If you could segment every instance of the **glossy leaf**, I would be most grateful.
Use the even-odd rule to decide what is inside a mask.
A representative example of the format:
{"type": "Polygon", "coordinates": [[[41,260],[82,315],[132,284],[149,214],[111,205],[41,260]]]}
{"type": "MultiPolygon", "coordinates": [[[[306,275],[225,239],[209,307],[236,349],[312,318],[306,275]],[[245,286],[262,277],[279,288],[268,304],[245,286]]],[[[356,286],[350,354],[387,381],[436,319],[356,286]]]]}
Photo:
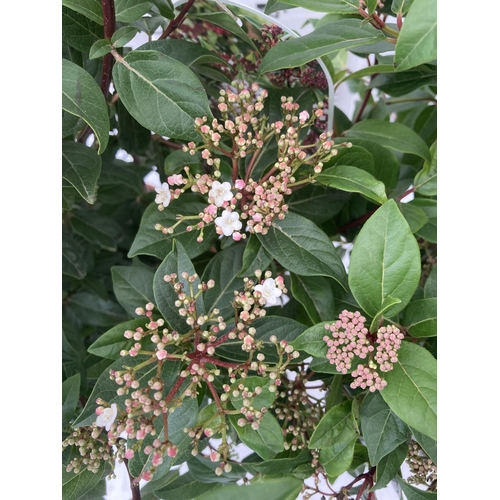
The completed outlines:
{"type": "Polygon", "coordinates": [[[193,167],[194,165],[196,167],[202,163],[201,153],[197,152],[193,155],[190,154],[181,150],[177,150],[172,152],[165,157],[164,168],[166,176],[170,176],[182,172],[185,166],[193,167]]]}
{"type": "Polygon", "coordinates": [[[242,259],[242,268],[239,276],[253,276],[255,271],[258,269],[265,271],[272,261],[272,257],[264,248],[255,234],[252,234],[247,240],[242,259]]]}
{"type": "Polygon", "coordinates": [[[429,150],[432,156],[432,161],[426,161],[422,169],[415,177],[414,184],[416,187],[416,192],[424,196],[437,196],[437,143],[434,143],[429,150]]]}
{"type": "Polygon", "coordinates": [[[111,273],[113,281],[113,290],[118,301],[130,316],[136,316],[135,310],[139,307],[144,308],[148,302],[156,303],[153,292],[153,279],[155,274],[153,270],[146,267],[130,266],[115,266],[111,268],[111,273]]]}
{"type": "Polygon", "coordinates": [[[412,201],[412,203],[422,209],[426,214],[428,218],[428,222],[420,229],[416,233],[417,236],[422,238],[432,243],[437,243],[437,201],[432,199],[417,198],[412,201]]]}
{"type": "Polygon", "coordinates": [[[108,143],[110,126],[108,112],[108,107],[106,103],[102,92],[95,80],[89,73],[79,66],[63,58],[62,63],[62,106],[64,110],[83,119],[93,130],[99,143],[98,153],[100,154],[105,150],[108,143]]]}
{"type": "Polygon", "coordinates": [[[437,441],[419,432],[412,428],[413,436],[415,440],[421,446],[424,451],[433,462],[433,463],[437,465],[437,441]]]}
{"type": "Polygon", "coordinates": [[[400,123],[377,120],[364,120],[357,123],[345,134],[347,138],[352,137],[357,137],[374,141],[380,145],[399,152],[415,154],[426,160],[430,160],[431,158],[428,147],[418,134],[408,127],[400,123]]]}
{"type": "Polygon", "coordinates": [[[252,468],[258,472],[265,475],[271,475],[275,476],[280,475],[289,475],[298,466],[302,464],[308,464],[309,466],[312,458],[311,454],[308,449],[304,449],[296,456],[291,456],[288,458],[282,456],[288,452],[286,451],[279,454],[273,459],[263,461],[257,464],[253,464],[252,468]]]}
{"type": "Polygon", "coordinates": [[[429,220],[425,212],[421,208],[417,206],[412,202],[402,203],[398,205],[401,212],[405,218],[412,232],[415,233],[420,230],[423,226],[429,222],[429,220]]]}
{"type": "Polygon", "coordinates": [[[88,353],[105,358],[115,360],[120,358],[120,352],[125,349],[129,350],[136,341],[133,339],[125,339],[124,334],[125,330],[130,330],[134,331],[138,328],[144,328],[148,320],[143,317],[127,321],[117,325],[101,335],[88,349],[88,353]]]}
{"type": "Polygon", "coordinates": [[[325,469],[328,475],[329,480],[332,484],[335,479],[349,468],[353,460],[355,447],[357,441],[357,437],[355,437],[350,441],[338,441],[331,446],[320,450],[319,460],[325,469]]]}
{"type": "Polygon", "coordinates": [[[349,283],[353,296],[366,313],[373,317],[380,311],[384,309],[386,298],[399,299],[401,302],[384,311],[385,318],[393,316],[403,309],[408,303],[418,285],[420,274],[420,252],[416,241],[406,221],[400,212],[394,200],[389,200],[376,211],[364,225],[355,241],[351,256],[349,271],[349,283]],[[365,251],[369,248],[370,252],[365,251]]]}
{"type": "Polygon", "coordinates": [[[369,88],[376,88],[385,93],[393,97],[397,97],[404,96],[420,88],[437,84],[437,73],[435,67],[420,66],[411,71],[399,72],[387,74],[382,74],[375,77],[370,83],[369,88]]]}
{"type": "Polygon", "coordinates": [[[154,4],[158,9],[161,15],[166,18],[171,19],[175,17],[174,12],[174,8],[171,0],[152,0],[154,4]]]}
{"type": "Polygon", "coordinates": [[[392,2],[391,9],[393,13],[398,14],[405,14],[410,8],[413,2],[413,0],[393,0],[392,2]]]}
{"type": "Polygon", "coordinates": [[[90,471],[86,469],[82,468],[80,472],[76,474],[72,471],[68,473],[63,465],[62,469],[62,498],[65,500],[79,500],[89,491],[93,489],[100,481],[104,473],[106,464],[105,460],[100,462],[102,463],[96,473],[90,471]]]}
{"type": "Polygon", "coordinates": [[[104,40],[99,40],[94,43],[90,49],[89,54],[89,59],[96,59],[102,57],[111,52],[113,48],[109,40],[102,39],[104,40]]]}
{"type": "Polygon", "coordinates": [[[119,130],[118,137],[118,142],[121,148],[129,153],[144,154],[151,141],[152,136],[150,131],[142,126],[133,118],[120,101],[115,104],[115,109],[118,116],[118,126],[119,130]]]}
{"type": "Polygon", "coordinates": [[[68,142],[64,141],[62,148],[62,177],[72,184],[78,192],[88,203],[93,204],[97,198],[97,181],[101,172],[101,159],[94,150],[79,143],[68,142]]]}
{"type": "Polygon", "coordinates": [[[374,174],[375,170],[373,155],[364,148],[362,147],[353,145],[352,147],[346,148],[340,148],[335,156],[325,164],[322,173],[323,174],[332,167],[345,165],[358,168],[372,175],[374,174]]]}
{"type": "MultiPolygon", "coordinates": [[[[162,263],[158,268],[154,276],[153,288],[155,300],[154,302],[169,325],[175,330],[181,334],[188,332],[191,328],[186,322],[186,318],[180,315],[175,303],[178,299],[178,295],[175,291],[172,283],[164,281],[164,276],[174,273],[177,274],[177,280],[182,283],[185,291],[189,294],[190,288],[190,283],[182,277],[182,273],[187,272],[189,276],[195,275],[195,269],[184,247],[177,241],[175,241],[171,252],[167,255],[162,263]]],[[[197,300],[197,312],[201,314],[204,312],[203,299],[201,295],[197,300]]],[[[196,278],[191,285],[196,294],[198,284],[200,284],[200,279],[196,278]]]]}
{"type": "Polygon", "coordinates": [[[202,197],[189,193],[185,193],[179,199],[172,201],[166,209],[160,212],[156,203],[150,204],[145,211],[138,231],[130,249],[128,256],[133,257],[137,255],[151,255],[163,259],[172,249],[172,240],[177,240],[184,246],[190,258],[196,257],[209,249],[216,237],[214,225],[206,226],[204,232],[204,242],[197,243],[198,231],[186,231],[187,221],[178,225],[173,234],[164,234],[154,228],[157,223],[167,227],[172,226],[177,222],[176,214],[189,215],[201,213],[207,205],[202,197]]]}
{"type": "Polygon", "coordinates": [[[376,9],[378,5],[378,4],[377,0],[366,0],[366,2],[365,2],[368,9],[368,12],[371,16],[376,9]]]}
{"type": "Polygon", "coordinates": [[[437,264],[432,269],[429,275],[426,280],[424,287],[424,297],[428,299],[429,298],[433,298],[437,297],[437,264]]]}
{"type": "Polygon", "coordinates": [[[377,64],[375,65],[369,66],[348,74],[336,83],[336,88],[342,83],[349,80],[360,78],[367,76],[375,75],[380,74],[391,73],[395,72],[395,67],[391,64],[377,64]]]}
{"type": "Polygon", "coordinates": [[[432,337],[437,335],[437,298],[424,298],[426,299],[417,300],[409,303],[404,312],[402,323],[408,331],[409,334],[414,337],[432,337]]]}
{"type": "Polygon", "coordinates": [[[103,27],[91,20],[87,17],[73,10],[63,6],[62,13],[62,36],[64,41],[76,49],[83,52],[88,52],[91,46],[98,40],[104,37],[103,27]]]}
{"type": "Polygon", "coordinates": [[[122,308],[114,301],[110,300],[106,300],[93,293],[80,291],[68,298],[67,306],[78,316],[85,318],[85,322],[90,325],[101,327],[110,327],[125,320],[127,316],[122,308]]]}
{"type": "Polygon", "coordinates": [[[394,413],[407,424],[418,431],[434,439],[437,439],[437,407],[436,388],[437,378],[436,359],[425,349],[419,345],[407,342],[403,342],[398,353],[399,361],[394,365],[393,370],[384,374],[387,385],[381,393],[384,399],[394,413]]]}
{"type": "Polygon", "coordinates": [[[392,451],[380,459],[377,465],[375,485],[372,489],[374,491],[386,487],[400,472],[401,467],[408,453],[408,445],[405,441],[392,451]]]}
{"type": "Polygon", "coordinates": [[[132,40],[137,34],[137,29],[131,26],[125,26],[120,28],[114,32],[111,38],[111,42],[114,47],[118,48],[122,47],[132,40]]]}
{"type": "Polygon", "coordinates": [[[397,71],[403,71],[434,60],[437,58],[437,11],[436,0],[414,0],[406,17],[399,35],[395,50],[395,62],[397,71]]]}
{"type": "Polygon", "coordinates": [[[437,500],[437,493],[433,492],[424,491],[414,486],[407,484],[403,479],[396,475],[396,479],[407,499],[408,500],[437,500]]]}
{"type": "Polygon", "coordinates": [[[160,135],[183,140],[199,140],[198,134],[194,131],[194,118],[204,116],[211,117],[207,96],[201,83],[191,70],[181,63],[156,51],[132,51],[124,58],[117,61],[113,68],[113,81],[123,103],[132,116],[142,125],[160,135]]]}
{"type": "Polygon", "coordinates": [[[281,2],[278,0],[268,0],[265,5],[264,13],[267,15],[277,12],[281,10],[286,10],[291,9],[296,7],[283,2],[281,2]]]}
{"type": "Polygon", "coordinates": [[[190,500],[196,498],[205,493],[215,488],[219,490],[222,485],[221,483],[203,483],[196,479],[189,473],[189,472],[180,476],[166,486],[160,489],[154,491],[155,498],[170,500],[174,498],[177,500],[190,500]]]}
{"type": "Polygon", "coordinates": [[[325,328],[325,324],[331,324],[335,321],[325,321],[311,327],[304,331],[297,339],[292,342],[294,349],[298,350],[302,350],[314,356],[321,358],[326,358],[326,354],[328,350],[328,347],[326,343],[323,339],[327,332],[325,328]]]}
{"type": "Polygon", "coordinates": [[[115,4],[116,20],[120,22],[129,22],[134,21],[138,19],[148,12],[153,5],[151,1],[145,0],[115,0],[115,4]]]}
{"type": "Polygon", "coordinates": [[[357,13],[359,8],[359,3],[355,0],[280,0],[284,3],[298,7],[302,7],[309,10],[320,12],[325,12],[343,14],[350,14],[357,13]]]}
{"type": "Polygon", "coordinates": [[[62,0],[62,4],[67,7],[73,10],[82,14],[98,24],[103,25],[102,6],[101,8],[100,0],[62,0]]]}
{"type": "Polygon", "coordinates": [[[97,213],[82,211],[78,215],[74,215],[71,220],[72,226],[76,233],[90,243],[110,252],[115,252],[117,249],[117,241],[121,235],[121,227],[113,218],[99,215],[97,213]]]}
{"type": "Polygon", "coordinates": [[[401,443],[405,443],[411,435],[411,431],[405,423],[395,415],[384,400],[379,392],[374,393],[368,393],[363,400],[360,409],[361,425],[362,433],[368,452],[371,465],[377,465],[382,458],[397,448],[401,443]]]}
{"type": "Polygon", "coordinates": [[[73,417],[78,404],[80,389],[80,374],[78,373],[68,378],[62,383],[62,427],[65,428],[70,422],[73,417]]]}
{"type": "Polygon", "coordinates": [[[379,204],[383,204],[387,199],[384,184],[376,179],[366,171],[355,167],[344,165],[338,165],[334,167],[324,170],[316,179],[318,182],[343,191],[359,193],[373,201],[379,204]]]}
{"type": "Polygon", "coordinates": [[[291,274],[291,291],[294,298],[302,304],[313,324],[330,319],[335,318],[335,304],[333,292],[326,278],[320,277],[308,277],[291,274]]]}
{"type": "Polygon", "coordinates": [[[347,277],[344,266],[333,245],[324,232],[308,219],[293,213],[288,213],[284,220],[275,219],[266,235],[258,235],[259,239],[266,250],[283,266],[290,271],[302,276],[324,276],[331,277],[339,283],[343,288],[347,289],[347,277]]]}
{"type": "Polygon", "coordinates": [[[342,49],[350,49],[385,39],[376,29],[369,25],[360,27],[360,21],[355,19],[343,19],[324,26],[307,35],[297,38],[293,38],[279,43],[272,47],[262,60],[258,70],[260,74],[271,72],[281,69],[300,66],[320,57],[333,53],[342,49]]]}

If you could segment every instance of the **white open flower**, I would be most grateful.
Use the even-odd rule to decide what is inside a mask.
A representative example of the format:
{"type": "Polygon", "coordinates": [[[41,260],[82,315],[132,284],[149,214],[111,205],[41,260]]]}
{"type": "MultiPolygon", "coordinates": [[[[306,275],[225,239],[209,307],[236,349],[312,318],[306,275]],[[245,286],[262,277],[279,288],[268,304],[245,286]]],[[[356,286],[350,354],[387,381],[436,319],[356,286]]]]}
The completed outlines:
{"type": "Polygon", "coordinates": [[[242,228],[242,224],[239,218],[239,214],[236,212],[231,212],[227,210],[224,210],[221,216],[215,219],[215,224],[222,229],[222,233],[226,236],[232,235],[234,231],[238,231],[242,228]]]}
{"type": "Polygon", "coordinates": [[[215,181],[212,183],[212,187],[209,193],[209,197],[213,199],[213,203],[218,207],[221,207],[225,201],[229,201],[232,199],[233,195],[231,191],[231,186],[229,182],[225,182],[221,183],[219,181],[215,181]]]}
{"type": "Polygon", "coordinates": [[[260,292],[262,297],[266,299],[266,306],[272,306],[278,303],[278,299],[282,294],[282,290],[277,287],[274,278],[269,278],[264,281],[264,284],[255,285],[254,290],[260,292]]]}
{"type": "Polygon", "coordinates": [[[117,406],[114,402],[110,408],[105,408],[101,414],[97,417],[96,421],[96,425],[100,427],[105,427],[106,431],[109,431],[116,418],[117,414],[117,406]]]}
{"type": "Polygon", "coordinates": [[[155,191],[158,193],[154,201],[158,204],[162,204],[166,208],[169,204],[171,199],[171,195],[170,188],[169,184],[164,182],[161,186],[155,188],[155,191]]]}

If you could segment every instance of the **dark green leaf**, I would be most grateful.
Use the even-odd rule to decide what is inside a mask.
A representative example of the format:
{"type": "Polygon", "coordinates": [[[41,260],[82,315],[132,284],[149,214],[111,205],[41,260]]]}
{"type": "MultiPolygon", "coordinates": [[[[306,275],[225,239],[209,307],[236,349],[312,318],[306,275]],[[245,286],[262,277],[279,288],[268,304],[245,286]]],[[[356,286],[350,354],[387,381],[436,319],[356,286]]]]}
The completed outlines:
{"type": "Polygon", "coordinates": [[[409,303],[404,312],[402,323],[406,328],[411,336],[416,337],[432,337],[437,335],[437,298],[426,298],[409,303]]]}
{"type": "Polygon", "coordinates": [[[349,468],[353,460],[355,446],[357,441],[357,437],[355,437],[350,441],[338,441],[331,446],[320,450],[319,460],[325,469],[328,475],[329,480],[332,484],[335,479],[349,468]]]}
{"type": "Polygon", "coordinates": [[[89,73],[77,65],[63,58],[62,63],[62,105],[63,109],[72,114],[80,117],[91,127],[95,134],[99,143],[98,153],[100,154],[105,150],[108,143],[110,126],[108,112],[108,108],[102,92],[95,80],[89,73]]]}
{"type": "Polygon", "coordinates": [[[149,205],[143,215],[139,229],[128,255],[130,258],[139,255],[151,255],[163,260],[172,249],[172,241],[176,238],[185,248],[190,258],[194,258],[209,249],[216,237],[214,225],[205,226],[203,243],[197,243],[198,232],[194,230],[189,232],[185,230],[189,222],[184,222],[178,225],[173,234],[164,234],[154,228],[157,223],[167,227],[172,226],[177,222],[176,214],[191,215],[200,213],[207,205],[206,201],[199,195],[189,193],[185,193],[179,199],[172,201],[164,211],[159,211],[156,202],[149,205]]]}
{"type": "Polygon", "coordinates": [[[425,491],[422,490],[405,482],[401,477],[397,476],[396,475],[396,479],[407,499],[408,500],[437,500],[437,493],[425,491]]]}
{"type": "Polygon", "coordinates": [[[424,196],[437,196],[437,144],[436,142],[431,146],[430,151],[432,158],[431,162],[426,161],[422,169],[415,177],[414,184],[418,193],[424,196]]]}
{"type": "Polygon", "coordinates": [[[347,277],[344,266],[332,243],[323,231],[310,221],[302,216],[292,213],[288,213],[284,220],[275,219],[266,235],[258,235],[259,239],[266,250],[283,266],[290,271],[302,276],[324,276],[331,277],[347,290],[347,277]]]}
{"type": "Polygon", "coordinates": [[[391,10],[396,14],[406,14],[406,13],[410,8],[413,2],[413,0],[394,0],[392,1],[391,10]]]}
{"type": "Polygon", "coordinates": [[[125,23],[133,21],[143,16],[143,14],[147,13],[152,6],[152,2],[147,0],[115,0],[115,4],[116,20],[120,22],[125,22],[125,23]]]}
{"type": "MultiPolygon", "coordinates": [[[[188,295],[190,294],[190,283],[182,277],[182,272],[187,272],[189,276],[196,274],[194,267],[185,249],[179,241],[175,241],[172,250],[166,257],[155,273],[153,286],[155,303],[164,318],[172,328],[181,334],[188,332],[191,328],[186,322],[186,318],[179,314],[179,309],[175,306],[178,296],[174,289],[173,284],[165,281],[164,276],[169,275],[173,273],[177,274],[177,280],[183,284],[183,288],[188,295]]],[[[205,310],[203,303],[203,295],[197,299],[196,305],[198,314],[203,314],[205,310]]],[[[191,285],[195,294],[197,292],[200,279],[196,278],[191,285]]]]}
{"type": "Polygon", "coordinates": [[[215,53],[197,43],[191,42],[187,40],[177,39],[162,39],[148,42],[140,46],[138,50],[153,50],[175,59],[187,66],[198,64],[210,64],[215,63],[227,65],[227,61],[215,53]]]}
{"type": "Polygon", "coordinates": [[[101,159],[93,149],[89,148],[82,144],[64,141],[62,148],[62,174],[63,178],[70,182],[84,199],[91,204],[95,203],[96,197],[97,181],[101,172],[101,159]]]}
{"type": "Polygon", "coordinates": [[[294,298],[302,304],[313,324],[330,319],[335,318],[334,296],[327,279],[323,277],[308,277],[291,274],[291,291],[294,298]]]}
{"type": "Polygon", "coordinates": [[[273,259],[264,248],[255,234],[251,234],[247,240],[242,259],[242,268],[240,274],[241,277],[246,276],[252,276],[257,269],[259,269],[264,272],[271,263],[273,259]]]}
{"type": "Polygon", "coordinates": [[[73,418],[78,402],[80,390],[80,374],[77,373],[64,381],[62,385],[62,428],[65,428],[73,418]]]}
{"type": "Polygon", "coordinates": [[[302,488],[303,481],[299,479],[291,477],[279,478],[270,478],[260,477],[255,479],[248,485],[239,486],[235,485],[227,485],[220,489],[216,489],[197,497],[197,500],[233,500],[237,498],[239,500],[255,500],[261,498],[268,500],[295,500],[299,494],[302,488]]]}
{"type": "Polygon", "coordinates": [[[437,264],[432,269],[429,275],[426,280],[424,287],[424,298],[433,298],[437,297],[437,264]]]}
{"type": "Polygon", "coordinates": [[[175,17],[174,12],[174,7],[171,0],[152,0],[154,4],[158,9],[161,15],[166,18],[171,19],[175,17]]]}
{"type": "Polygon", "coordinates": [[[382,458],[380,460],[377,465],[375,486],[373,487],[373,491],[386,487],[400,472],[401,467],[408,453],[408,445],[405,441],[392,451],[382,458]]]}
{"type": "Polygon", "coordinates": [[[130,320],[115,326],[103,334],[88,348],[88,352],[97,356],[114,360],[119,359],[121,350],[129,350],[136,341],[133,339],[125,339],[124,334],[125,330],[130,330],[134,331],[138,328],[144,328],[148,320],[143,317],[130,320]]]}
{"type": "Polygon", "coordinates": [[[283,3],[298,7],[302,7],[309,10],[320,12],[325,12],[343,14],[350,14],[357,13],[359,8],[359,3],[355,0],[282,0],[283,3]]]}
{"type": "Polygon", "coordinates": [[[415,439],[435,465],[437,465],[437,441],[419,432],[414,429],[410,429],[412,430],[414,439],[415,439]]]}
{"type": "Polygon", "coordinates": [[[174,498],[177,500],[190,500],[198,497],[204,493],[209,491],[215,488],[218,489],[223,485],[220,483],[211,483],[209,484],[200,482],[192,476],[190,472],[180,476],[166,486],[153,492],[155,496],[160,499],[170,500],[174,498]]]}
{"type": "Polygon", "coordinates": [[[124,26],[114,32],[111,38],[111,43],[113,47],[118,48],[122,47],[132,40],[137,34],[137,29],[131,26],[124,26]]]}
{"type": "Polygon", "coordinates": [[[89,59],[96,59],[102,57],[111,52],[113,48],[109,40],[103,39],[95,42],[90,49],[89,54],[89,59]]]}
{"type": "Polygon", "coordinates": [[[328,186],[349,192],[356,192],[379,204],[383,204],[387,199],[385,191],[385,187],[383,183],[377,180],[370,174],[364,170],[355,167],[344,165],[339,165],[325,170],[315,179],[319,182],[328,186]]]}
{"type": "Polygon", "coordinates": [[[153,291],[153,281],[155,273],[153,270],[145,267],[129,266],[115,266],[111,268],[111,273],[113,281],[113,290],[118,301],[127,312],[132,316],[136,316],[135,311],[137,307],[143,307],[149,302],[155,303],[153,291]]]}
{"type": "Polygon", "coordinates": [[[297,338],[292,343],[295,350],[302,350],[314,356],[321,358],[326,358],[326,354],[328,350],[328,347],[326,343],[323,339],[326,334],[325,324],[332,324],[332,321],[327,321],[315,325],[307,329],[297,338]]]}
{"type": "Polygon", "coordinates": [[[204,13],[197,13],[192,16],[196,19],[199,19],[221,27],[229,31],[250,45],[254,50],[256,47],[252,40],[246,33],[238,24],[234,17],[225,12],[206,12],[204,13]]]}
{"type": "Polygon", "coordinates": [[[437,378],[436,359],[425,349],[419,345],[403,341],[398,354],[399,362],[394,364],[393,370],[384,375],[387,385],[381,393],[384,399],[394,413],[406,423],[420,432],[436,440],[437,428],[437,407],[436,388],[437,378]]]}
{"type": "Polygon", "coordinates": [[[219,476],[215,473],[216,468],[220,466],[220,462],[212,462],[211,460],[200,455],[195,456],[197,457],[191,457],[187,462],[189,469],[189,473],[196,479],[203,482],[206,485],[221,483],[234,483],[246,476],[246,470],[240,465],[233,463],[231,472],[224,472],[219,476]]]}
{"type": "Polygon", "coordinates": [[[93,21],[99,24],[99,25],[103,25],[103,19],[102,8],[99,0],[62,0],[62,5],[68,7],[71,9],[82,14],[93,21]]]}
{"type": "Polygon", "coordinates": [[[368,13],[371,15],[376,10],[378,5],[378,1],[376,0],[366,0],[366,2],[365,2],[368,9],[368,13]]]}
{"type": "Polygon", "coordinates": [[[258,387],[262,389],[261,393],[248,398],[252,407],[259,410],[264,407],[267,408],[272,405],[276,397],[276,392],[272,392],[268,389],[272,381],[269,379],[265,379],[261,377],[253,376],[252,376],[237,380],[231,386],[231,392],[237,390],[241,393],[237,396],[231,395],[230,400],[232,407],[238,410],[243,407],[243,397],[239,388],[240,383],[250,392],[256,393],[254,389],[258,387]]]}
{"type": "Polygon", "coordinates": [[[109,327],[126,320],[126,315],[122,308],[115,302],[110,300],[105,300],[92,293],[83,292],[79,292],[69,298],[68,303],[68,307],[87,324],[100,327],[109,327]]]}
{"type": "Polygon", "coordinates": [[[104,31],[102,26],[92,21],[87,17],[69,8],[63,7],[62,12],[62,36],[64,41],[76,49],[83,52],[88,52],[93,44],[98,40],[104,37],[104,31]]]}
{"type": "Polygon", "coordinates": [[[120,101],[118,101],[115,105],[118,118],[118,126],[119,130],[118,137],[118,142],[121,148],[129,153],[144,154],[151,141],[151,132],[147,129],[143,127],[133,118],[120,101]]]}
{"type": "Polygon", "coordinates": [[[296,7],[292,6],[286,3],[281,2],[277,0],[268,0],[266,4],[265,5],[264,13],[267,15],[277,12],[281,10],[286,10],[291,9],[296,7]]]}
{"type": "Polygon", "coordinates": [[[351,255],[349,271],[349,283],[353,296],[366,313],[373,317],[387,306],[386,300],[399,299],[401,302],[384,311],[384,317],[391,317],[403,309],[408,303],[418,285],[420,274],[420,252],[416,241],[406,221],[399,210],[394,200],[389,200],[376,211],[365,224],[356,239],[351,255]],[[370,252],[365,251],[369,248],[370,252]]]}
{"type": "Polygon", "coordinates": [[[364,148],[359,146],[353,146],[349,148],[342,148],[338,150],[338,154],[336,155],[324,165],[324,169],[322,173],[325,173],[325,166],[329,171],[331,167],[345,165],[356,167],[365,171],[368,173],[373,175],[375,171],[374,160],[373,155],[364,148]]]}
{"type": "Polygon", "coordinates": [[[62,239],[62,270],[63,274],[73,277],[79,280],[83,279],[87,273],[87,264],[84,255],[83,247],[77,242],[69,234],[65,232],[62,239]]]}
{"type": "Polygon", "coordinates": [[[197,166],[201,164],[202,160],[201,153],[197,152],[193,155],[190,154],[181,150],[177,150],[170,153],[165,157],[164,167],[165,173],[168,176],[176,174],[182,172],[185,166],[197,166]]]}
{"type": "Polygon", "coordinates": [[[437,200],[418,198],[413,200],[412,199],[412,203],[422,209],[426,214],[428,218],[428,223],[423,226],[422,228],[417,231],[416,235],[432,243],[437,243],[437,200]]]}
{"type": "Polygon", "coordinates": [[[325,407],[327,411],[333,407],[340,404],[343,400],[344,397],[343,392],[343,384],[342,379],[343,379],[342,375],[334,375],[325,400],[326,405],[325,407]]]}
{"type": "Polygon", "coordinates": [[[136,51],[131,52],[123,59],[119,59],[113,69],[113,81],[123,103],[132,116],[142,125],[160,135],[183,140],[198,140],[198,135],[194,130],[194,118],[205,116],[211,117],[207,96],[201,83],[192,71],[183,64],[156,51],[136,51]]]}
{"type": "Polygon", "coordinates": [[[72,471],[68,473],[63,465],[62,470],[62,496],[64,500],[80,500],[85,494],[87,492],[94,488],[100,481],[104,473],[106,462],[102,461],[98,471],[95,473],[82,468],[80,472],[76,474],[72,471]]]}
{"type": "Polygon", "coordinates": [[[115,252],[117,249],[117,240],[121,233],[121,227],[113,218],[100,215],[94,212],[86,211],[82,211],[72,217],[71,222],[73,229],[81,236],[90,243],[108,251],[115,252]]]}
{"type": "Polygon", "coordinates": [[[412,232],[415,233],[423,227],[429,220],[425,212],[419,207],[413,204],[412,200],[411,202],[405,203],[399,203],[398,205],[401,212],[405,218],[412,232]]]}
{"type": "Polygon", "coordinates": [[[396,151],[414,154],[426,160],[430,160],[431,158],[428,147],[422,139],[410,128],[400,123],[377,120],[364,120],[354,125],[345,135],[347,138],[352,137],[357,137],[374,141],[383,146],[396,151]]]}
{"type": "Polygon", "coordinates": [[[241,441],[261,457],[265,460],[272,459],[278,453],[283,450],[283,436],[280,426],[275,418],[271,413],[267,412],[262,419],[257,430],[252,429],[250,424],[240,427],[237,422],[240,417],[237,415],[230,415],[229,418],[241,441]]]}
{"type": "Polygon", "coordinates": [[[300,66],[315,59],[342,49],[348,49],[385,39],[376,29],[369,25],[360,26],[360,21],[355,19],[344,19],[324,26],[307,35],[278,43],[266,54],[261,63],[259,69],[260,74],[266,73],[285,68],[300,66]]]}
{"type": "Polygon", "coordinates": [[[85,126],[85,122],[77,116],[67,112],[63,111],[62,124],[62,139],[70,137],[71,138],[79,131],[85,126]]]}
{"type": "Polygon", "coordinates": [[[362,433],[369,455],[370,465],[377,465],[382,458],[394,450],[402,443],[406,443],[407,439],[411,436],[410,430],[406,424],[393,413],[379,392],[375,393],[368,393],[361,404],[360,411],[362,433]]]}
{"type": "Polygon", "coordinates": [[[391,73],[395,72],[394,64],[376,64],[378,65],[369,66],[348,74],[336,83],[336,88],[342,83],[349,80],[360,78],[367,76],[375,75],[380,74],[391,73]]]}
{"type": "Polygon", "coordinates": [[[434,60],[437,58],[437,13],[436,0],[415,0],[412,4],[411,8],[406,17],[397,42],[395,52],[395,63],[398,71],[403,71],[434,60]]]}
{"type": "Polygon", "coordinates": [[[257,464],[253,464],[253,469],[254,469],[261,474],[277,476],[278,475],[290,475],[297,466],[301,464],[309,464],[309,473],[308,478],[311,474],[310,464],[312,459],[311,453],[307,449],[303,449],[297,456],[286,458],[279,457],[285,452],[279,454],[275,459],[267,460],[257,464]]]}
{"type": "Polygon", "coordinates": [[[400,73],[382,74],[375,77],[370,83],[369,88],[376,88],[390,96],[397,97],[403,96],[425,86],[437,84],[437,73],[435,68],[429,68],[423,65],[420,70],[416,70],[400,73]]]}
{"type": "Polygon", "coordinates": [[[341,442],[345,444],[349,443],[359,435],[354,426],[351,414],[352,401],[345,401],[345,402],[333,407],[323,416],[313,433],[308,444],[309,449],[320,449],[329,448],[333,445],[341,442]]]}

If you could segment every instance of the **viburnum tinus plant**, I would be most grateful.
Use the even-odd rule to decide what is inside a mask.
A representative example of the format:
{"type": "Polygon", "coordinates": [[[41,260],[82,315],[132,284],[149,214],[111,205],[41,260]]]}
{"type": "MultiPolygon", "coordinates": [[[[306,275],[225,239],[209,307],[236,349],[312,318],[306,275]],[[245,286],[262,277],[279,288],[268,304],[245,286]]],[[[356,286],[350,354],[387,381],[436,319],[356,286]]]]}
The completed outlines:
{"type": "Polygon", "coordinates": [[[159,498],[215,500],[239,498],[278,500],[321,498],[377,500],[378,490],[401,492],[408,500],[437,498],[436,351],[437,267],[436,0],[392,1],[327,0],[268,0],[265,14],[301,7],[324,13],[307,36],[295,37],[267,18],[232,3],[192,0],[174,5],[169,1],[63,0],[63,499],[102,498],[119,462],[127,468],[132,500],[159,498]],[[357,103],[351,117],[332,105],[333,87],[348,86],[357,103]],[[352,60],[363,61],[363,69],[350,70],[352,60]]]}

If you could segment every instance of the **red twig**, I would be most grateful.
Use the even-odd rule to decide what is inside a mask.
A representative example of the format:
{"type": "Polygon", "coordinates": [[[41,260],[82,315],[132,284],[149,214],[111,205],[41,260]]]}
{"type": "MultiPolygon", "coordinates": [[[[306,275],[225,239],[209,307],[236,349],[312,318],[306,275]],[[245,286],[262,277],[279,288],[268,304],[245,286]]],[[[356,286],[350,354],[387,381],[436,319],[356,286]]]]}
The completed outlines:
{"type": "Polygon", "coordinates": [[[171,20],[165,31],[160,35],[159,39],[164,39],[168,37],[174,30],[181,26],[187,13],[193,4],[195,0],[188,0],[188,1],[178,15],[178,16],[171,20]]]}

